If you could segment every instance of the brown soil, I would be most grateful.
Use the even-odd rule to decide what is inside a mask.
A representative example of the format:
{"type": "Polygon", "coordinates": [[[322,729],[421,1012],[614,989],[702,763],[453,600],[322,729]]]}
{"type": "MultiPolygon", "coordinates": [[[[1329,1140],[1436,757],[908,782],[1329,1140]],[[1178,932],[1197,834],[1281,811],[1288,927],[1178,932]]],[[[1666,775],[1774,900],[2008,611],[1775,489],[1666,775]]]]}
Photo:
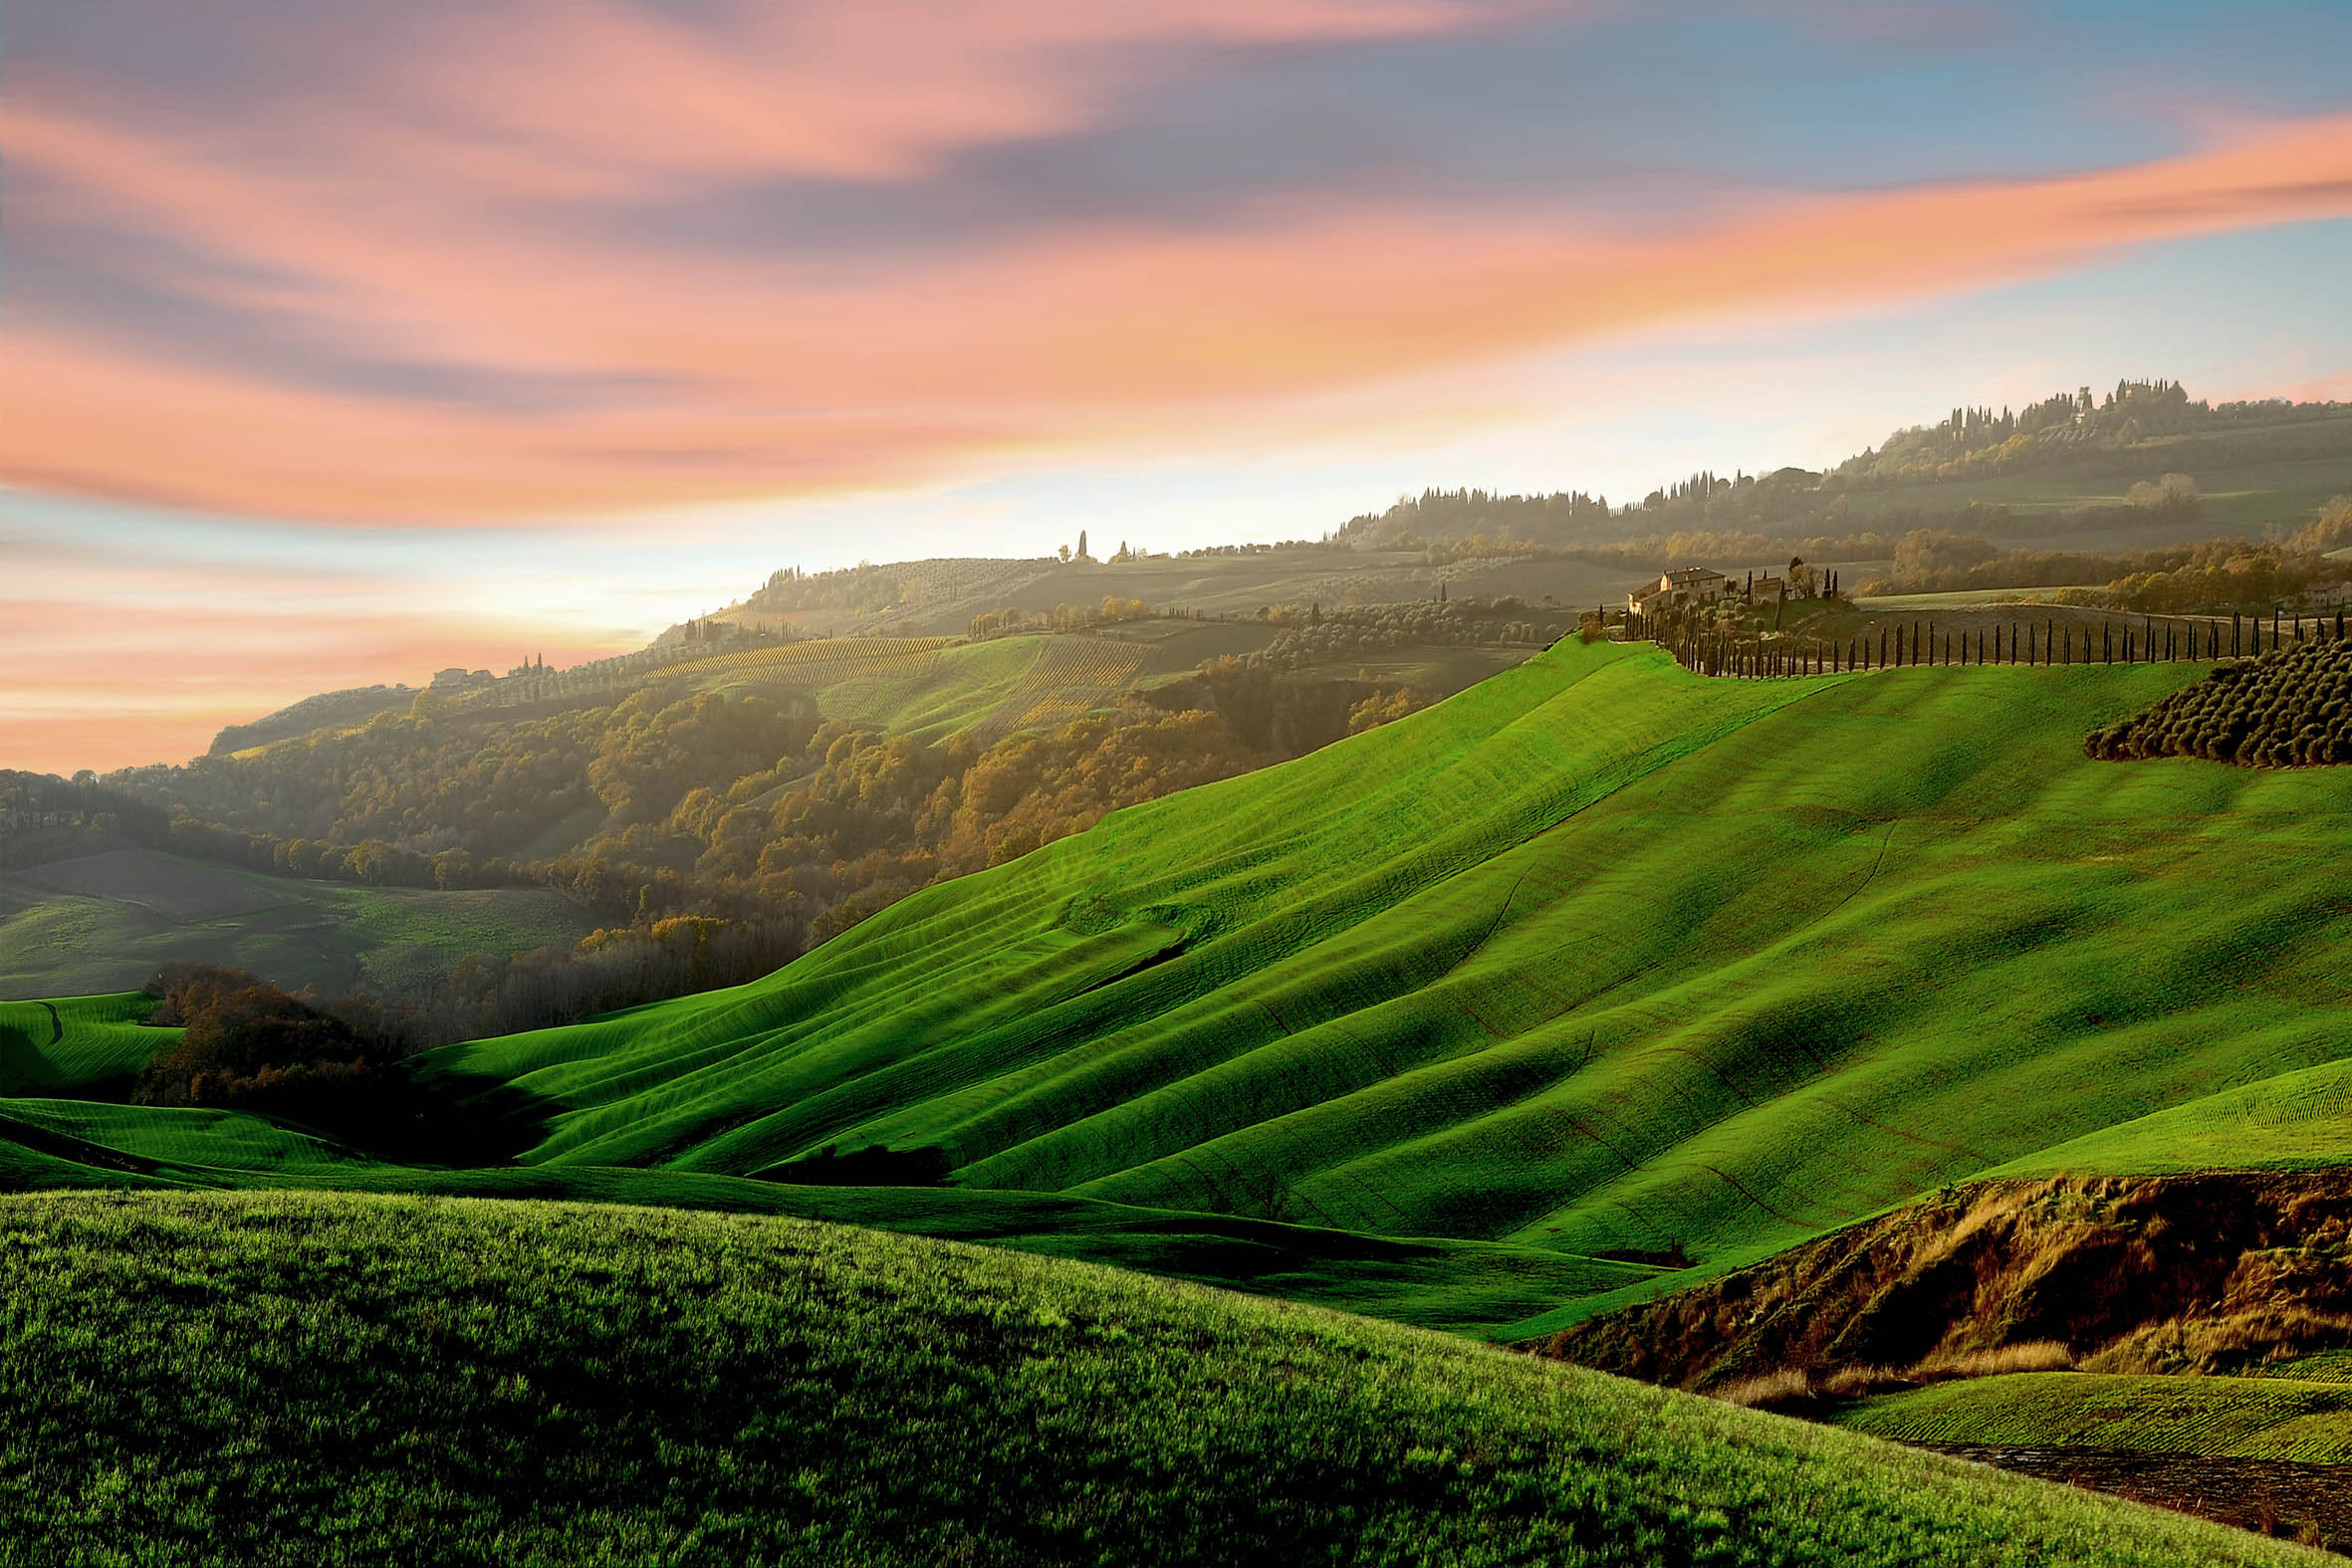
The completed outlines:
{"type": "Polygon", "coordinates": [[[1580,1324],[1536,1344],[1538,1352],[1672,1386],[1710,1389],[1779,1371],[1914,1366],[1929,1359],[1959,1361],[2004,1347],[2055,1341],[2088,1370],[2163,1373],[2232,1371],[2296,1354],[2352,1346],[2352,1170],[2311,1173],[2219,1173],[2167,1178],[2071,1178],[1975,1184],[1838,1232],[1739,1272],[1580,1324]]]}
{"type": "Polygon", "coordinates": [[[2207,1457],[2129,1450],[1938,1446],[1939,1451],[2022,1473],[2053,1479],[2191,1513],[2234,1526],[2343,1552],[2352,1551],[2352,1465],[2207,1457]]]}

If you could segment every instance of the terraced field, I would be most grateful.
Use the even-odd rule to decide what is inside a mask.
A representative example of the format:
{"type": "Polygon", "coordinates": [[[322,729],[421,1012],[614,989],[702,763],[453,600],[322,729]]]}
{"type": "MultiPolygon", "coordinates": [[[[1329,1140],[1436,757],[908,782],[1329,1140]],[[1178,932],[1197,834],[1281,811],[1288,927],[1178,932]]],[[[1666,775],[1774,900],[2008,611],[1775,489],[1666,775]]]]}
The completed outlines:
{"type": "Polygon", "coordinates": [[[826,717],[930,741],[983,723],[1000,708],[1009,692],[1021,686],[1055,639],[1042,636],[1015,636],[945,647],[926,660],[907,662],[839,680],[814,691],[820,709],[826,717]]]}
{"type": "Polygon", "coordinates": [[[0,1095],[13,1096],[60,1090],[79,1092],[134,1074],[145,1064],[162,1032],[139,1023],[152,1005],[148,998],[135,994],[63,999],[55,1002],[0,1002],[0,1095]]]}

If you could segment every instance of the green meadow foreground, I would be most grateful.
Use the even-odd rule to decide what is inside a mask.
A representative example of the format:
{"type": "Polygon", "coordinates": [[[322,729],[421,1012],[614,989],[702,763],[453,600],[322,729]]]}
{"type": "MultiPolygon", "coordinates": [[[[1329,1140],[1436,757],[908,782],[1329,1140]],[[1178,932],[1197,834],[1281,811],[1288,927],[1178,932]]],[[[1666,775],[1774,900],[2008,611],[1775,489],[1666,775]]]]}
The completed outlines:
{"type": "Polygon", "coordinates": [[[0,1201],[0,1298],[11,1303],[10,1341],[0,1369],[0,1561],[32,1563],[992,1563],[1307,1562],[1447,1564],[2270,1564],[2317,1560],[2300,1549],[2057,1486],[1415,1330],[1075,1264],[798,1222],[652,1211],[323,1195],[38,1195],[0,1201]]]}
{"type": "MultiPolygon", "coordinates": [[[[1433,708],[1288,764],[1116,812],[1093,830],[904,900],[756,984],[429,1054],[425,1076],[481,1138],[475,1157],[427,1170],[245,1115],[108,1103],[156,1040],[131,998],[0,1006],[0,1161],[9,1187],[152,1189],[153,1214],[314,1214],[344,1225],[485,1226],[478,1254],[557,1212],[348,1200],[304,1210],[285,1189],[561,1200],[740,1212],[733,1221],[609,1217],[614,1233],[811,1235],[786,1216],[997,1244],[988,1267],[1044,1279],[1053,1259],[1087,1259],[1484,1337],[1529,1341],[1716,1281],[1865,1220],[1978,1181],[2329,1171],[2352,1155],[2352,1062],[2340,1024],[2352,988],[2352,913],[2336,863],[2352,821],[2352,776],[2340,769],[2250,770],[2195,759],[2094,762],[2083,741],[2197,678],[2195,665],[1909,669],[1768,683],[1703,680],[1647,646],[1564,644],[1433,708]],[[163,1189],[272,1189],[248,1210],[163,1189]]],[[[1743,1561],[1942,1560],[1897,1543],[1941,1481],[1869,1491],[1886,1450],[1503,1358],[1457,1364],[1736,1433],[1775,1434],[1848,1470],[1832,1514],[1873,1519],[1868,1551],[1694,1493],[1668,1526],[1628,1512],[1594,1534],[1504,1533],[1491,1540],[1553,1541],[1552,1560],[1659,1561],[1624,1544],[1721,1515],[1743,1561]]],[[[2135,1561],[2090,1524],[1979,1535],[1970,1502],[1942,1528],[1963,1561],[2135,1561]]],[[[1988,1380],[1974,1414],[1931,1387],[1888,1434],[1958,1444],[2034,1409],[2027,1382],[1988,1380]]],[[[1633,1497],[1685,1498],[1638,1437],[1602,1423],[1633,1497]]],[[[1368,1449],[1321,1471],[1270,1469],[1269,1498],[1343,1496],[1368,1449]]],[[[1480,1470],[1498,1452],[1442,1435],[1381,1461],[1391,1491],[1416,1447],[1480,1470]]],[[[78,1267],[137,1271],[135,1232],[99,1231],[78,1267]]],[[[280,1292],[287,1323],[344,1313],[342,1284],[280,1292]]],[[[1443,1358],[1487,1353],[1358,1323],[1343,1334],[1443,1358]]],[[[865,1237],[825,1241],[861,1257],[975,1255],[865,1237]]],[[[1064,1499],[1054,1529],[1108,1528],[1109,1507],[1064,1499]]],[[[1321,1376],[1259,1373],[1270,1385],[1320,1398],[1321,1376]]],[[[795,1485],[836,1493],[838,1452],[795,1485]]],[[[1760,1498],[1816,1482],[1764,1466],[1760,1498]]],[[[561,1261],[598,1226],[569,1219],[561,1261]]],[[[2230,1561],[2176,1545],[2146,1560],[2230,1561]]],[[[1350,1538],[1384,1540],[1362,1502],[1350,1538]]],[[[1209,1301],[1130,1279],[1117,1289],[1209,1301]]]]}

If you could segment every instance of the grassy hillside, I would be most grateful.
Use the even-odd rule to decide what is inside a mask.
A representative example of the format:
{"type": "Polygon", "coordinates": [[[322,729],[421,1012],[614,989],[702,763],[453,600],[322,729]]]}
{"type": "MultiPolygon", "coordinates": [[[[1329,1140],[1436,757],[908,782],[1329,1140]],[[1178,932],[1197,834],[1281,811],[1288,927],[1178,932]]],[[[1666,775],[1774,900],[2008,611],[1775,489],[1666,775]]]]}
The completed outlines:
{"type": "Polygon", "coordinates": [[[0,1200],[0,1293],[18,1307],[0,1389],[11,1459],[0,1474],[0,1560],[46,1563],[680,1562],[911,1563],[1298,1562],[1418,1563],[2286,1564],[2311,1554],[2162,1512],[1413,1331],[1054,1261],[790,1222],[641,1211],[302,1196],[86,1195],[0,1200]]]}
{"type": "Polygon", "coordinates": [[[289,988],[312,985],[333,994],[366,982],[394,992],[421,973],[437,971],[463,953],[570,944],[599,924],[591,913],[554,891],[522,888],[447,891],[367,887],[279,877],[140,848],[123,848],[11,873],[0,895],[0,995],[19,997],[105,992],[139,987],[168,961],[197,959],[263,971],[289,988]]]}
{"type": "Polygon", "coordinates": [[[2270,1459],[2333,1464],[2352,1463],[2352,1385],[2285,1378],[2123,1376],[2082,1373],[2024,1373],[1938,1385],[1860,1402],[1835,1418],[1841,1427],[1911,1443],[1999,1444],[2194,1453],[2210,1457],[2270,1459]]]}
{"type": "Polygon", "coordinates": [[[168,1032],[143,1026],[140,1022],[152,1005],[148,997],[133,993],[64,999],[54,1002],[0,1002],[0,1095],[101,1092],[108,1085],[135,1074],[168,1032]]]}
{"type": "MultiPolygon", "coordinates": [[[[1105,1205],[1079,1246],[1204,1277],[1242,1278],[1134,1216],[1218,1216],[1437,1249],[1348,1295],[1303,1267],[1318,1299],[1526,1336],[1749,1261],[1951,1183],[2055,1157],[2074,1170],[2162,1169],[2168,1160],[2302,1164],[2340,1159],[2347,910],[2330,869],[2352,797],[2342,773],[2087,760],[2080,738],[2194,677],[2194,667],[1924,669],[1763,684],[1700,680],[1645,647],[1565,645],[1421,714],[1289,765],[1142,805],[1017,862],[918,894],[753,986],[436,1053],[431,1066],[459,1091],[500,1084],[536,1122],[525,1159],[546,1183],[677,1180],[809,1178],[817,1156],[880,1148],[949,1171],[950,1189],[870,1198],[875,1223],[992,1229],[958,1207],[1010,1192],[1105,1205]],[[1494,1246],[1448,1301],[1444,1247],[1494,1246]]],[[[127,1160],[150,1158],[128,1134],[92,1140],[127,1160]]]]}
{"type": "Polygon", "coordinates": [[[1397,1236],[1461,1236],[1576,1253],[1679,1254],[1717,1270],[2035,1151],[2340,1057],[2339,1008],[2352,978],[2330,855],[2352,805],[2352,780],[2331,772],[2089,762],[2080,737],[2193,677],[2189,667],[1922,670],[1758,685],[1698,680],[1646,648],[1565,646],[1421,715],[1285,767],[1138,807],[1014,865],[921,894],[755,986],[593,1024],[453,1048],[444,1067],[516,1084],[552,1118],[531,1160],[769,1175],[827,1146],[944,1150],[958,1185],[1070,1193],[1144,1207],[1229,1213],[1397,1236]]]}

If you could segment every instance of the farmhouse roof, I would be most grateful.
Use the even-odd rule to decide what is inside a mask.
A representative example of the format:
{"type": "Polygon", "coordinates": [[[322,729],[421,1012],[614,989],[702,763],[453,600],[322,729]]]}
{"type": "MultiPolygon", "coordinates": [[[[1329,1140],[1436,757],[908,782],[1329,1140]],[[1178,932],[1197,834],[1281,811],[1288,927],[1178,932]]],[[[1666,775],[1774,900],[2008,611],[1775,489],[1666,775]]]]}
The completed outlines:
{"type": "Polygon", "coordinates": [[[1723,580],[1723,573],[1705,567],[1691,567],[1665,573],[1661,584],[1688,585],[1713,580],[1723,580]]]}

